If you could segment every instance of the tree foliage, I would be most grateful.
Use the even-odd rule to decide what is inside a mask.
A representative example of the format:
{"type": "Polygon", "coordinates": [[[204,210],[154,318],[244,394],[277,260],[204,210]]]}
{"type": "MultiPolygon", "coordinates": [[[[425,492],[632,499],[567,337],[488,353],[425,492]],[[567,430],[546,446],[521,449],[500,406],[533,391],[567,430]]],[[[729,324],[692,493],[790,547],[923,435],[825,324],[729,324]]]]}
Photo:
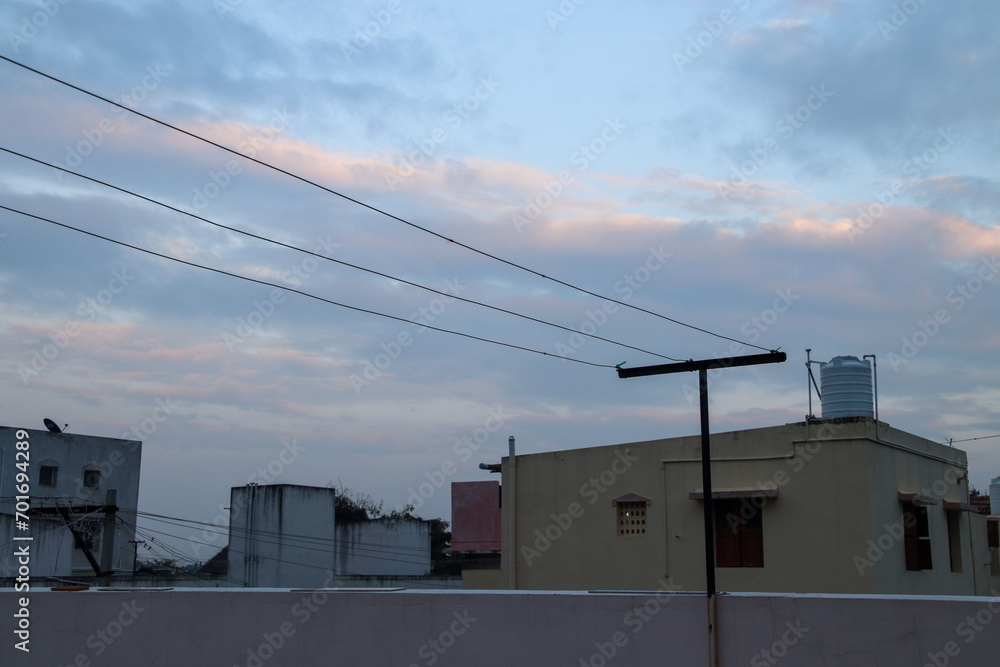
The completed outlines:
{"type": "Polygon", "coordinates": [[[460,567],[453,561],[450,550],[451,540],[450,523],[440,518],[425,520],[414,514],[414,507],[411,503],[386,513],[383,501],[375,501],[370,495],[353,491],[338,481],[337,485],[332,487],[336,493],[335,504],[335,520],[336,524],[384,519],[407,519],[425,521],[430,524],[431,554],[435,574],[452,574],[460,572],[460,567]]]}

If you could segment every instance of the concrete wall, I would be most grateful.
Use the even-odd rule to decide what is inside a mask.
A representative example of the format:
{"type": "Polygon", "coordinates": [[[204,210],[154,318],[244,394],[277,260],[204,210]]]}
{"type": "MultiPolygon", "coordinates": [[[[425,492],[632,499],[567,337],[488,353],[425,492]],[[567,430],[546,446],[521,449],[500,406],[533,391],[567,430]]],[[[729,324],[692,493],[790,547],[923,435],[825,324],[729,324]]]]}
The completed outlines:
{"type": "Polygon", "coordinates": [[[419,576],[428,575],[432,568],[430,549],[430,524],[424,521],[404,519],[399,520],[379,519],[375,520],[337,524],[336,530],[337,541],[334,571],[338,574],[377,576],[395,575],[400,576],[419,576]]]}
{"type": "Polygon", "coordinates": [[[451,482],[451,509],[452,551],[499,551],[501,546],[501,524],[500,485],[497,480],[472,482],[451,482]]]}
{"type": "Polygon", "coordinates": [[[996,664],[1000,649],[1000,594],[994,593],[993,597],[928,597],[781,596],[757,594],[735,594],[720,598],[718,622],[720,637],[720,665],[747,665],[761,667],[777,664],[786,665],[864,667],[976,667],[996,664]]]}
{"type": "Polygon", "coordinates": [[[333,489],[292,485],[248,486],[231,488],[230,539],[228,557],[228,576],[250,587],[283,587],[316,586],[325,579],[332,564],[332,554],[335,544],[334,510],[336,497],[333,489]]]}
{"type": "MultiPolygon", "coordinates": [[[[851,558],[868,536],[866,458],[864,442],[849,437],[833,443],[830,433],[807,432],[806,425],[789,425],[778,427],[712,435],[713,491],[775,490],[778,497],[740,499],[741,517],[760,516],[763,528],[764,567],[718,567],[715,573],[718,590],[739,591],[871,593],[871,584],[858,575],[851,558]]],[[[702,491],[700,439],[689,439],[687,450],[663,460],[667,511],[671,520],[666,537],[669,548],[668,571],[675,583],[688,590],[704,590],[704,502],[690,500],[690,491],[702,491]]]]}
{"type": "MultiPolygon", "coordinates": [[[[897,431],[878,441],[893,443],[880,446],[874,443],[868,447],[868,470],[871,487],[870,505],[871,538],[876,544],[871,553],[879,557],[873,571],[875,593],[904,592],[914,594],[932,594],[945,592],[956,595],[986,594],[986,590],[977,591],[973,563],[972,536],[967,512],[958,513],[960,532],[958,543],[961,553],[960,573],[952,572],[950,553],[948,514],[944,507],[944,501],[968,503],[967,459],[964,451],[897,431]],[[927,508],[933,566],[932,570],[906,571],[904,540],[899,535],[906,511],[912,507],[897,500],[897,492],[921,494],[937,500],[927,508]],[[883,546],[892,543],[887,550],[883,546]]],[[[977,564],[983,576],[989,571],[977,564]]]]}
{"type": "MultiPolygon", "coordinates": [[[[69,576],[73,569],[74,538],[66,527],[63,519],[35,518],[31,522],[31,527],[28,533],[31,537],[31,571],[34,576],[69,576]]],[[[16,544],[7,541],[8,537],[18,534],[15,528],[15,515],[0,514],[0,578],[17,576],[18,567],[13,554],[16,544]]]]}
{"type": "Polygon", "coordinates": [[[346,575],[413,577],[427,575],[432,569],[430,549],[430,524],[424,521],[383,519],[335,524],[336,490],[327,488],[292,485],[237,486],[231,490],[230,543],[228,557],[228,577],[249,587],[315,587],[325,585],[335,576],[346,575]]]}
{"type": "MultiPolygon", "coordinates": [[[[131,572],[134,564],[134,531],[128,524],[134,525],[138,498],[142,442],[69,433],[57,434],[47,431],[0,426],[0,516],[7,515],[0,523],[9,522],[15,511],[14,501],[15,489],[17,431],[23,430],[28,436],[30,498],[33,511],[60,505],[104,506],[107,491],[113,488],[117,493],[116,503],[122,510],[115,536],[115,548],[112,564],[115,569],[131,572]],[[39,478],[41,465],[58,467],[55,486],[41,486],[39,478]],[[98,488],[90,488],[83,483],[86,468],[101,473],[98,488]]],[[[92,569],[81,550],[73,549],[73,538],[63,521],[40,517],[31,522],[30,534],[37,538],[36,549],[33,555],[33,572],[38,576],[45,575],[69,577],[74,573],[91,573],[92,569]],[[62,535],[55,539],[41,536],[52,530],[62,535]]],[[[95,556],[100,559],[103,524],[103,513],[93,513],[88,517],[75,516],[81,529],[96,531],[94,546],[95,556]]],[[[13,545],[0,543],[0,567],[6,566],[13,545]]],[[[0,576],[10,576],[5,568],[0,576]]],[[[5,529],[2,535],[12,534],[5,529]]]]}
{"type": "MultiPolygon", "coordinates": [[[[967,502],[965,453],[863,418],[792,424],[712,435],[713,492],[730,493],[772,492],[777,497],[740,500],[742,517],[761,516],[763,528],[764,567],[718,567],[716,573],[718,590],[814,593],[985,594],[980,563],[973,567],[974,542],[968,517],[962,517],[963,572],[950,572],[947,521],[942,503],[937,506],[931,530],[936,565],[932,571],[906,572],[902,540],[893,540],[886,551],[871,552],[869,540],[878,540],[886,522],[899,522],[903,509],[896,492],[926,490],[950,501],[967,502]],[[943,486],[936,480],[953,480],[943,486]]],[[[700,436],[518,456],[515,491],[510,481],[510,462],[503,460],[502,576],[469,578],[470,586],[508,585],[511,560],[509,521],[516,514],[516,589],[649,589],[666,576],[682,590],[705,590],[703,502],[690,496],[702,490],[700,436]],[[615,500],[630,493],[648,499],[646,534],[618,536],[615,500]]]]}
{"type": "MultiPolygon", "coordinates": [[[[698,667],[709,665],[708,602],[703,596],[652,591],[632,594],[460,592],[308,590],[282,591],[221,589],[175,591],[54,592],[35,590],[29,594],[30,654],[14,649],[19,594],[0,590],[0,662],[4,667],[82,665],[337,665],[370,666],[565,665],[598,667],[611,664],[698,667]]],[[[736,594],[717,598],[719,667],[795,666],[862,667],[981,666],[995,664],[1000,650],[1000,598],[944,598],[764,595],[736,594]]]]}
{"type": "Polygon", "coordinates": [[[462,574],[462,588],[466,590],[500,590],[506,588],[506,581],[502,569],[463,569],[462,574]]]}
{"type": "MultiPolygon", "coordinates": [[[[334,576],[323,579],[322,586],[326,588],[385,588],[427,590],[458,590],[463,589],[462,577],[455,575],[429,575],[418,577],[396,576],[334,576]]],[[[122,589],[151,588],[186,588],[190,589],[229,588],[243,588],[242,584],[235,582],[224,575],[206,576],[144,574],[135,575],[116,574],[111,580],[109,588],[122,589]]],[[[96,576],[76,577],[66,581],[95,587],[99,584],[96,576]]],[[[17,582],[15,578],[0,579],[0,589],[14,587],[17,582]]],[[[47,586],[58,586],[63,584],[57,581],[44,581],[47,586]]]]}

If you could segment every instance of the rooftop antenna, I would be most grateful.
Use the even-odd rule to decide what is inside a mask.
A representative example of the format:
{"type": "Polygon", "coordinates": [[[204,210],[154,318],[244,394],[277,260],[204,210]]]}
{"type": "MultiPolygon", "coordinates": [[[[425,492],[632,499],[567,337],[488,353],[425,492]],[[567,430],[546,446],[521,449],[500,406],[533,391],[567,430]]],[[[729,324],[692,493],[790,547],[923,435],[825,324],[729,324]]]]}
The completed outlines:
{"type": "Polygon", "coordinates": [[[822,400],[819,386],[816,382],[811,366],[813,364],[822,365],[822,362],[811,360],[811,348],[806,348],[807,360],[805,363],[808,375],[807,380],[807,386],[809,399],[808,402],[808,413],[806,416],[807,419],[815,419],[812,409],[812,391],[815,386],[817,397],[822,400]]]}
{"type": "Polygon", "coordinates": [[[43,423],[48,430],[53,433],[62,433],[68,428],[68,424],[66,424],[61,428],[52,420],[48,418],[44,418],[43,423]]]}

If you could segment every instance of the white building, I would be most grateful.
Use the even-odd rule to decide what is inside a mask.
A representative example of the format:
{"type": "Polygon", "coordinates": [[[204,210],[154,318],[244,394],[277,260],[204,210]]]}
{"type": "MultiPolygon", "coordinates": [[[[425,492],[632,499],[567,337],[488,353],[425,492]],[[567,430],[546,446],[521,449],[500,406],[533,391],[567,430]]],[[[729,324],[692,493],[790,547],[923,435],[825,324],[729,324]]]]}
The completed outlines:
{"type": "Polygon", "coordinates": [[[336,492],[332,488],[291,485],[248,485],[231,489],[228,577],[248,587],[276,588],[329,586],[334,579],[356,577],[421,577],[429,575],[432,569],[430,522],[414,519],[380,519],[336,522],[336,492]]]}
{"type": "Polygon", "coordinates": [[[0,577],[16,577],[18,567],[14,554],[16,545],[30,544],[30,577],[66,577],[94,575],[94,570],[69,527],[69,522],[100,563],[104,543],[105,507],[108,490],[115,490],[117,511],[111,566],[114,571],[132,572],[134,565],[134,526],[139,486],[141,445],[139,441],[0,426],[0,577]],[[27,516],[27,530],[21,530],[17,522],[25,519],[17,511],[27,516]],[[14,541],[13,536],[31,536],[31,541],[14,541]]]}

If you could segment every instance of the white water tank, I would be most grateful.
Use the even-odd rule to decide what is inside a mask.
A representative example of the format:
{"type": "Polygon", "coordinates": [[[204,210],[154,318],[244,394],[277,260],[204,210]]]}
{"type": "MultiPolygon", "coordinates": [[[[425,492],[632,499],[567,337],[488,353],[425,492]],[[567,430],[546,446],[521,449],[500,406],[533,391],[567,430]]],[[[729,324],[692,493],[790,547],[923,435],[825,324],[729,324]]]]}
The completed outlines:
{"type": "Polygon", "coordinates": [[[996,477],[991,482],[989,489],[990,503],[991,506],[990,511],[991,515],[1000,515],[1000,477],[996,477]]]}
{"type": "Polygon", "coordinates": [[[873,417],[873,397],[871,368],[868,360],[862,360],[852,356],[839,356],[820,366],[820,381],[822,417],[826,419],[845,417],[873,417]]]}

